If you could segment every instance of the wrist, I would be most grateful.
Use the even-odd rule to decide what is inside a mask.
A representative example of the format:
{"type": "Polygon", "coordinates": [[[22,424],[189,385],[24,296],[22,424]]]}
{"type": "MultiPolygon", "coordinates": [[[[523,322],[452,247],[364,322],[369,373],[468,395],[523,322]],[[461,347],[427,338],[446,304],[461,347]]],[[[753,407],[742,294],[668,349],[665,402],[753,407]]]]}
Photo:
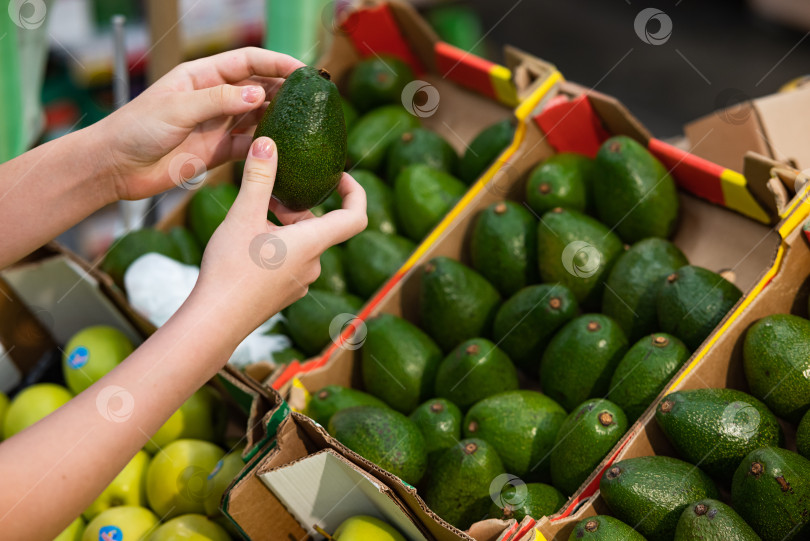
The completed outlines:
{"type": "Polygon", "coordinates": [[[111,115],[81,130],[84,135],[79,142],[83,147],[76,152],[86,153],[93,158],[95,169],[88,178],[94,185],[95,189],[101,191],[106,205],[121,200],[121,186],[124,181],[116,162],[113,144],[117,127],[111,125],[111,115]]]}

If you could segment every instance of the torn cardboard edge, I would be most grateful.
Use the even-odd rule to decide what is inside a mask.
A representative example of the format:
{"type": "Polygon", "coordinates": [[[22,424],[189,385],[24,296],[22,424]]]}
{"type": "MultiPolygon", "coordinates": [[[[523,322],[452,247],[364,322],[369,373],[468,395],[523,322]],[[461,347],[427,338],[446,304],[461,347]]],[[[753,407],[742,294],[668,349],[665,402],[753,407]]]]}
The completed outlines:
{"type": "MultiPolygon", "coordinates": [[[[598,490],[599,472],[622,459],[653,455],[678,456],[674,449],[655,421],[655,407],[667,394],[679,390],[703,388],[731,388],[749,392],[742,365],[742,346],[747,329],[757,320],[767,315],[778,313],[790,313],[808,318],[807,306],[810,293],[810,247],[802,229],[810,212],[810,203],[804,201],[794,212],[780,224],[779,231],[784,238],[774,255],[772,265],[764,271],[760,279],[749,294],[742,298],[714,332],[694,354],[631,429],[632,435],[613,449],[597,471],[586,480],[585,486],[594,487],[595,492],[582,501],[579,508],[540,519],[536,527],[547,539],[567,538],[577,522],[593,515],[610,513],[598,490]]],[[[795,427],[780,419],[786,438],[786,447],[795,449],[795,427]]]]}

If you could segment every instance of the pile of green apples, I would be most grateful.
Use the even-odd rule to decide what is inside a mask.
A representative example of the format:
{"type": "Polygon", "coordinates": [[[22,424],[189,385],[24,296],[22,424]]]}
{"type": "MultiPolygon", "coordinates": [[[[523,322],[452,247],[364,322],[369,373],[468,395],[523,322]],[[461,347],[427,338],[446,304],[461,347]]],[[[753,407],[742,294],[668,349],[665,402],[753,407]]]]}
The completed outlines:
{"type": "MultiPolygon", "coordinates": [[[[176,539],[194,539],[198,541],[229,541],[234,533],[219,507],[223,492],[244,466],[239,448],[227,453],[222,447],[226,422],[226,408],[217,390],[206,385],[186,401],[131,460],[94,502],[57,537],[57,541],[137,540],[160,541],[176,539]]],[[[64,349],[62,368],[65,386],[53,383],[38,383],[23,389],[10,402],[6,394],[0,393],[0,436],[7,439],[56,410],[111,370],[133,351],[134,346],[120,330],[106,326],[92,326],[74,335],[64,349]]]]}

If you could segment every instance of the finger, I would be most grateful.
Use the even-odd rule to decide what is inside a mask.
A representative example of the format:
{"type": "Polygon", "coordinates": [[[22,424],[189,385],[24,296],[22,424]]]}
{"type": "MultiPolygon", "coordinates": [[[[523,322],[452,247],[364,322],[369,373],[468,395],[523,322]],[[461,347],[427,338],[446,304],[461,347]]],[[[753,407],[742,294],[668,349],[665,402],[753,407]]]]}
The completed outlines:
{"type": "Polygon", "coordinates": [[[299,225],[306,228],[317,238],[322,239],[326,247],[343,242],[364,230],[367,226],[366,203],[366,195],[364,189],[349,174],[344,172],[337,189],[342,199],[342,208],[330,212],[320,217],[303,222],[299,225]]]}
{"type": "Polygon", "coordinates": [[[270,203],[270,209],[276,216],[283,225],[289,225],[313,218],[316,216],[309,210],[299,211],[294,211],[289,209],[275,198],[271,198],[270,203]]]}
{"type": "Polygon", "coordinates": [[[174,102],[172,108],[176,117],[177,124],[186,127],[194,127],[198,124],[217,117],[226,116],[240,115],[263,106],[265,98],[265,90],[260,86],[237,86],[225,84],[186,93],[182,92],[173,94],[171,98],[174,102]]]}
{"type": "Polygon", "coordinates": [[[225,83],[234,83],[258,75],[264,77],[280,77],[285,78],[295,70],[306,64],[288,55],[254,47],[247,47],[188,62],[185,66],[187,73],[191,75],[196,88],[204,88],[225,83]]]}
{"type": "Polygon", "coordinates": [[[257,76],[253,76],[249,78],[232,84],[239,86],[259,85],[264,88],[266,96],[266,100],[272,99],[281,87],[286,79],[282,78],[274,78],[257,76]]]}
{"type": "Polygon", "coordinates": [[[274,141],[267,137],[259,137],[252,144],[245,163],[241,187],[233,207],[238,212],[252,219],[266,220],[267,212],[276,176],[278,154],[274,141]]]}

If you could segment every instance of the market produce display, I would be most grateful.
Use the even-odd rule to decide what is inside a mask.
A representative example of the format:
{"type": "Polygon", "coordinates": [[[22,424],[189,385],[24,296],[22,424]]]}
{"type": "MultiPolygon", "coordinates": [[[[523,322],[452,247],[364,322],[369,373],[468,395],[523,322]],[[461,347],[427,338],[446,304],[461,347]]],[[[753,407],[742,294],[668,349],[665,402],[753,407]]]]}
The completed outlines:
{"type": "MultiPolygon", "coordinates": [[[[463,529],[486,517],[515,518],[553,514],[578,489],[728,311],[743,293],[719,274],[690,265],[683,253],[666,237],[674,233],[678,201],[673,182],[659,162],[634,140],[621,136],[606,140],[595,159],[573,154],[556,155],[535,167],[527,181],[525,206],[515,201],[496,202],[481,210],[469,227],[469,266],[450,257],[435,257],[423,265],[418,295],[418,324],[385,312],[369,319],[360,355],[361,390],[332,385],[316,391],[306,410],[344,445],[416,487],[429,507],[447,521],[463,529]],[[359,418],[364,410],[382,418],[376,401],[382,401],[392,412],[378,433],[401,433],[408,421],[423,434],[424,450],[394,445],[367,432],[339,430],[334,424],[343,417],[359,418]],[[616,202],[603,193],[600,201],[593,186],[599,182],[635,185],[616,202]],[[429,466],[425,472],[410,471],[404,477],[390,460],[401,453],[429,466]],[[520,484],[504,483],[502,501],[494,503],[488,481],[504,473],[520,479],[520,484]],[[609,218],[621,210],[626,227],[612,229],[595,216],[609,218]]],[[[650,467],[655,472],[661,462],[674,478],[691,466],[681,461],[655,459],[650,467]]],[[[700,472],[704,490],[680,495],[685,499],[717,496],[712,480],[700,472]]],[[[675,522],[650,527],[674,532],[675,522]]],[[[635,503],[641,492],[618,498],[635,503]]],[[[706,416],[713,409],[705,404],[696,407],[706,416]]]]}
{"type": "MultiPolygon", "coordinates": [[[[225,541],[236,538],[229,523],[220,511],[220,501],[226,488],[244,466],[240,447],[228,453],[224,450],[227,408],[215,387],[204,386],[192,395],[163,425],[76,520],[57,537],[58,541],[95,541],[102,539],[145,539],[163,541],[185,538],[213,541],[225,541]]],[[[7,439],[56,410],[123,361],[134,348],[130,340],[117,328],[99,325],[83,329],[68,340],[62,357],[61,380],[66,383],[37,383],[24,388],[10,400],[0,392],[0,424],[2,439],[7,439]]],[[[126,411],[112,407],[111,411],[100,412],[107,415],[126,415],[126,411]]]]}

